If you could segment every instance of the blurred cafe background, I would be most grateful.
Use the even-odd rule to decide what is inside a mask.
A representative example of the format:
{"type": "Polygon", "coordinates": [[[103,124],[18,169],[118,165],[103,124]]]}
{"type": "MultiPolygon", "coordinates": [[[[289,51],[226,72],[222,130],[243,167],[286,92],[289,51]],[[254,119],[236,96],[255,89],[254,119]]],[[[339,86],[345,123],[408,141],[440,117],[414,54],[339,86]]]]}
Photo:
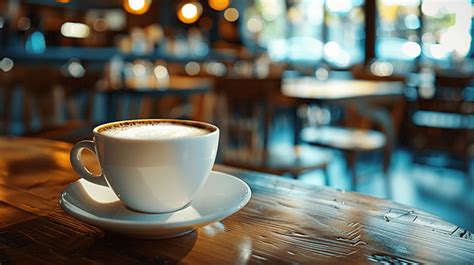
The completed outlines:
{"type": "Polygon", "coordinates": [[[474,229],[473,155],[474,151],[474,2],[468,0],[125,0],[0,0],[0,134],[5,135],[35,137],[72,142],[90,138],[93,125],[116,120],[143,118],[165,118],[202,120],[217,124],[221,129],[218,163],[294,178],[309,185],[327,185],[335,188],[389,199],[430,212],[469,229],[474,229]]]}

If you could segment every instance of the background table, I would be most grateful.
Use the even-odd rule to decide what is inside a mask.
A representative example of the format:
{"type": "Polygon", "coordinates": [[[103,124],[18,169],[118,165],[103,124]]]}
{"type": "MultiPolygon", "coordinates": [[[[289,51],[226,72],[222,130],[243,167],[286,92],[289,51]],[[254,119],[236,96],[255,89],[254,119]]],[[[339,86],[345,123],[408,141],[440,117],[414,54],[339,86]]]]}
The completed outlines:
{"type": "MultiPolygon", "coordinates": [[[[303,77],[301,78],[288,78],[283,80],[282,87],[283,94],[289,97],[297,99],[302,103],[331,104],[338,104],[346,107],[349,105],[353,106],[359,114],[381,127],[385,132],[389,144],[395,145],[396,133],[398,125],[394,121],[391,114],[387,110],[380,105],[392,105],[396,104],[401,105],[400,103],[403,99],[403,83],[396,81],[373,81],[365,80],[333,79],[326,81],[321,81],[315,78],[309,77],[303,77]]],[[[301,123],[295,123],[295,143],[299,143],[299,136],[301,129],[301,123]]],[[[399,106],[397,116],[402,116],[402,108],[399,106]]]]}
{"type": "Polygon", "coordinates": [[[355,100],[381,98],[393,98],[393,96],[401,96],[403,92],[403,83],[394,81],[371,81],[367,80],[333,79],[326,81],[321,81],[315,78],[307,77],[301,78],[289,78],[283,80],[282,89],[283,93],[290,97],[306,99],[313,101],[323,101],[334,100],[332,101],[355,100]]]}
{"type": "Polygon", "coordinates": [[[474,241],[470,232],[417,209],[351,192],[307,185],[296,181],[217,165],[214,169],[238,176],[249,184],[253,192],[252,199],[243,210],[220,222],[209,225],[185,236],[164,240],[141,240],[110,233],[81,222],[65,214],[58,206],[58,196],[67,185],[77,179],[69,164],[69,144],[39,139],[17,138],[0,138],[0,264],[96,263],[115,264],[181,262],[191,264],[226,264],[252,262],[281,263],[349,262],[353,264],[373,261],[437,263],[471,263],[474,259],[474,241]]]}

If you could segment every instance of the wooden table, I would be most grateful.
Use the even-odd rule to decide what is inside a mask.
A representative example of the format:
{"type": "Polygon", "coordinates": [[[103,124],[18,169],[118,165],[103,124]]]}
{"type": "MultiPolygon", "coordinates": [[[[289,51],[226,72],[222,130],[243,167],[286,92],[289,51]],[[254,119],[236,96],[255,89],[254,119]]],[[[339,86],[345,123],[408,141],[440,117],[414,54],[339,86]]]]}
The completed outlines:
{"type": "Polygon", "coordinates": [[[58,196],[63,189],[77,178],[69,163],[70,144],[31,138],[0,138],[0,264],[153,264],[158,263],[215,264],[268,263],[336,263],[407,262],[451,264],[456,263],[472,263],[474,259],[474,241],[470,232],[417,209],[391,202],[355,193],[304,184],[297,181],[216,165],[215,169],[238,176],[249,184],[253,192],[252,199],[244,209],[228,218],[181,237],[163,240],[141,240],[113,234],[79,221],[65,214],[58,206],[58,196]]]}
{"type": "MultiPolygon", "coordinates": [[[[107,121],[112,121],[117,119],[117,112],[119,108],[119,100],[125,98],[134,100],[138,99],[140,100],[144,98],[153,99],[174,96],[182,97],[187,102],[191,96],[203,95],[210,91],[212,87],[212,80],[204,78],[180,76],[172,76],[168,79],[157,82],[156,78],[150,79],[150,82],[139,82],[137,81],[125,82],[125,86],[119,89],[109,90],[106,91],[107,98],[106,102],[107,116],[107,121]]],[[[202,98],[193,103],[198,104],[197,109],[202,112],[203,105],[202,98]]],[[[200,119],[198,118],[204,114],[198,112],[193,119],[200,119]]]]}
{"type": "Polygon", "coordinates": [[[283,80],[282,89],[283,94],[287,96],[304,100],[323,102],[332,101],[364,100],[383,99],[393,99],[394,97],[402,96],[403,90],[403,82],[387,81],[351,80],[341,79],[330,79],[326,81],[319,81],[317,78],[305,77],[303,78],[289,78],[283,80]]]}

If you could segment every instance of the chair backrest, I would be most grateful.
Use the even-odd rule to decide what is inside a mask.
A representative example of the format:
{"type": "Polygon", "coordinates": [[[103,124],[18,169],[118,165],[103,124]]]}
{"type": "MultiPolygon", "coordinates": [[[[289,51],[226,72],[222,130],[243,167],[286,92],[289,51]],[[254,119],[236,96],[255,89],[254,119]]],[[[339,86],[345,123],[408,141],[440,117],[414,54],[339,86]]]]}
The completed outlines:
{"type": "Polygon", "coordinates": [[[383,76],[379,76],[375,75],[363,65],[357,65],[353,67],[352,67],[350,71],[354,79],[362,80],[381,81],[394,81],[405,82],[406,80],[405,76],[397,75],[383,76]]]}
{"type": "Polygon", "coordinates": [[[473,76],[461,75],[458,76],[454,75],[449,75],[437,74],[435,78],[435,82],[437,86],[443,87],[458,88],[463,88],[471,84],[474,80],[473,76]]]}
{"type": "Polygon", "coordinates": [[[281,79],[277,78],[267,79],[241,78],[220,78],[216,80],[215,91],[217,95],[215,121],[220,127],[222,132],[221,137],[221,142],[222,150],[237,149],[250,149],[260,154],[265,152],[268,147],[269,133],[269,129],[274,113],[274,108],[282,104],[288,105],[291,99],[285,97],[281,91],[281,79]]]}
{"type": "Polygon", "coordinates": [[[471,118],[474,113],[474,102],[471,97],[467,96],[468,87],[473,86],[473,78],[470,76],[437,74],[434,83],[436,89],[434,95],[430,98],[419,98],[415,101],[410,103],[409,116],[411,120],[410,127],[410,143],[413,148],[420,151],[433,150],[445,152],[457,155],[468,159],[469,153],[471,152],[474,140],[474,131],[472,125],[471,118]]]}
{"type": "Polygon", "coordinates": [[[474,102],[471,97],[467,95],[470,87],[474,87],[474,78],[467,76],[450,76],[437,74],[435,78],[435,91],[431,98],[427,98],[419,97],[413,107],[412,112],[419,110],[433,111],[438,112],[448,112],[462,114],[474,114],[474,102]]]}

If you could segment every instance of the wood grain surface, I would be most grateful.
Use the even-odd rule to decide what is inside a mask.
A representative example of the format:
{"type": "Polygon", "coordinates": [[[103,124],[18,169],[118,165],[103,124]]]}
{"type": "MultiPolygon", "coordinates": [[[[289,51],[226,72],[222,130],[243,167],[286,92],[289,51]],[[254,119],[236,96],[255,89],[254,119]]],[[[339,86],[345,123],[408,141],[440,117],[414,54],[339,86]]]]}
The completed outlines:
{"type": "MultiPolygon", "coordinates": [[[[70,144],[39,139],[15,138],[0,138],[0,264],[172,264],[176,263],[195,264],[289,263],[293,264],[340,263],[358,264],[362,263],[409,264],[421,263],[466,264],[474,262],[474,241],[470,232],[417,209],[356,193],[305,184],[297,181],[216,165],[215,169],[238,176],[249,184],[253,192],[252,199],[244,209],[228,218],[178,238],[162,240],[141,240],[110,233],[77,220],[64,213],[58,205],[58,196],[63,189],[77,178],[69,163],[70,144]]],[[[94,159],[90,157],[86,164],[94,164],[94,159]]]]}

